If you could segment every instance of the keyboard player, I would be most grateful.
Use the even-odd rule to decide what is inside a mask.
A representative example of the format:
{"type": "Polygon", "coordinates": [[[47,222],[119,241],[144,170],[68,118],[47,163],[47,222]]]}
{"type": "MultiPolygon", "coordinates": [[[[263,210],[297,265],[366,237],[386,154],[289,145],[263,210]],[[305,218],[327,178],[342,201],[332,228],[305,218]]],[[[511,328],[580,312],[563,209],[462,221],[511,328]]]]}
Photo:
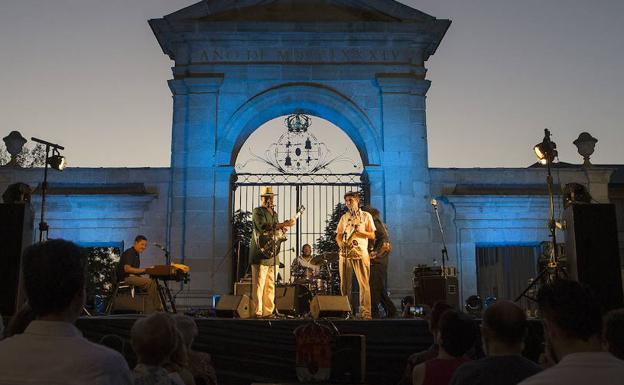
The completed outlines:
{"type": "Polygon", "coordinates": [[[156,281],[147,277],[140,276],[146,273],[146,269],[140,267],[140,254],[147,248],[147,238],[142,235],[136,235],[133,246],[124,251],[120,259],[117,272],[118,282],[124,281],[125,283],[133,285],[142,289],[147,292],[147,298],[145,306],[145,313],[150,313],[163,310],[161,301],[158,292],[158,287],[156,281]]]}

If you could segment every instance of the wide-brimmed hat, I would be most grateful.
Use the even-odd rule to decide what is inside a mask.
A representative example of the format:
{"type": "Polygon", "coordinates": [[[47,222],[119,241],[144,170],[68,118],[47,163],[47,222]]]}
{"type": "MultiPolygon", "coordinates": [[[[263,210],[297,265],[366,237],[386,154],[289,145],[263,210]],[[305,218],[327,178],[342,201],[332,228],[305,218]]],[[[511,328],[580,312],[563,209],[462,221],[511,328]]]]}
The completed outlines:
{"type": "Polygon", "coordinates": [[[267,196],[275,196],[279,194],[273,193],[272,186],[265,186],[263,187],[262,187],[260,196],[262,197],[267,196]]]}

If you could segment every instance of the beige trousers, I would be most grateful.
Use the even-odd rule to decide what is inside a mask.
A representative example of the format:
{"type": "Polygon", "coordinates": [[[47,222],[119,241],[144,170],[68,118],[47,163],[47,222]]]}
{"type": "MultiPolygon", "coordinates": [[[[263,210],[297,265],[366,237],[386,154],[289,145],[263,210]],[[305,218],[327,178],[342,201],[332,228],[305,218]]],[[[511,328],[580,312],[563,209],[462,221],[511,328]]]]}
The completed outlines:
{"type": "Polygon", "coordinates": [[[369,283],[370,273],[370,258],[365,258],[357,259],[340,257],[339,262],[339,272],[341,283],[341,294],[350,298],[352,287],[352,276],[354,271],[359,285],[359,302],[360,312],[364,318],[371,318],[371,296],[369,283]]]}
{"type": "Polygon", "coordinates": [[[273,265],[269,266],[266,265],[252,264],[252,313],[257,317],[272,315],[275,308],[274,300],[275,298],[275,284],[274,267],[273,265]]]}
{"type": "Polygon", "coordinates": [[[147,299],[145,307],[145,313],[149,314],[154,312],[163,310],[161,300],[158,293],[157,284],[154,280],[146,277],[131,274],[123,280],[127,283],[139,287],[147,292],[147,299]]]}

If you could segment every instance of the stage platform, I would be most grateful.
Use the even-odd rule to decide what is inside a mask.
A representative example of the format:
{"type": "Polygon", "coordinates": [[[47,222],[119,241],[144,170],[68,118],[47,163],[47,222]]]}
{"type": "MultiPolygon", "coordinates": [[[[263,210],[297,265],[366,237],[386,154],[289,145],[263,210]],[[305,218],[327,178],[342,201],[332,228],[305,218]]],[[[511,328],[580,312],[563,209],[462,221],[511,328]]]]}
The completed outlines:
{"type": "MultiPolygon", "coordinates": [[[[253,383],[290,383],[297,382],[295,370],[295,338],[293,332],[298,326],[311,322],[311,319],[290,319],[268,320],[212,318],[195,318],[199,329],[199,337],[195,340],[194,349],[211,353],[220,385],[247,385],[253,383]]],[[[331,320],[318,320],[318,322],[335,328],[342,334],[360,334],[366,337],[366,384],[385,385],[393,385],[397,383],[404,369],[407,357],[413,353],[427,349],[433,341],[428,329],[426,321],[418,319],[354,320],[331,320]]],[[[129,342],[130,330],[134,322],[139,316],[84,317],[78,320],[77,325],[88,339],[98,343],[104,335],[115,334],[125,340],[125,354],[131,366],[135,364],[135,357],[129,342]]],[[[530,330],[524,355],[537,361],[543,341],[541,323],[535,320],[530,322],[530,330]]]]}

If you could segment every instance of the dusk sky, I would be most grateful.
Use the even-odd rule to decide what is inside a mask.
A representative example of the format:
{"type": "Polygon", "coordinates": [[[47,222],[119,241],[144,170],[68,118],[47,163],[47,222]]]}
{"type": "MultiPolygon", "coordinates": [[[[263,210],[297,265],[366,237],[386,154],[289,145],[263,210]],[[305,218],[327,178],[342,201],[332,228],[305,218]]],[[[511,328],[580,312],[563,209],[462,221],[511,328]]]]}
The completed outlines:
{"type": "MultiPolygon", "coordinates": [[[[581,162],[572,141],[583,131],[588,131],[599,140],[592,161],[596,163],[624,163],[624,39],[624,0],[417,0],[401,2],[438,18],[451,19],[452,24],[436,53],[426,64],[432,85],[428,95],[429,162],[431,167],[524,167],[534,162],[531,147],[542,139],[545,126],[551,129],[562,161],[581,162]]],[[[162,52],[147,22],[197,2],[190,0],[0,0],[0,138],[17,129],[27,138],[34,136],[64,145],[71,166],[120,167],[169,166],[172,104],[166,81],[171,78],[171,62],[162,52]]]]}

